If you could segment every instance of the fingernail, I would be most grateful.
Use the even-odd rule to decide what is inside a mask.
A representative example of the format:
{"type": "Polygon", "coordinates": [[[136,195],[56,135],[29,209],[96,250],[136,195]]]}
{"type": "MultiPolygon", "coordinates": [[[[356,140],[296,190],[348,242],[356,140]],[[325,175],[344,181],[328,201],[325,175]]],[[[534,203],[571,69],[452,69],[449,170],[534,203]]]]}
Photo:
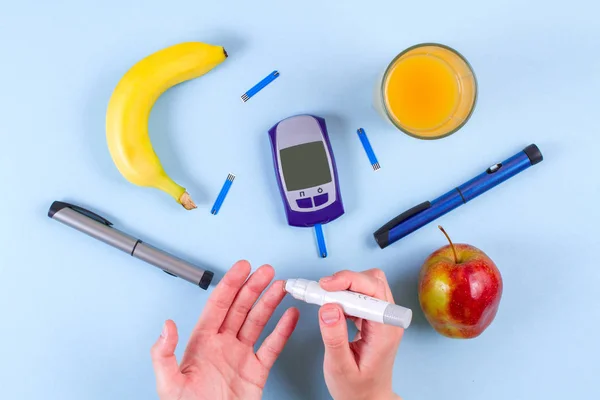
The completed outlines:
{"type": "Polygon", "coordinates": [[[327,276],[329,277],[324,277],[320,279],[321,284],[322,283],[325,283],[330,281],[334,279],[333,278],[332,276],[327,276]]]}
{"type": "Polygon", "coordinates": [[[323,310],[321,313],[321,318],[323,322],[327,325],[331,325],[334,324],[339,321],[340,315],[339,310],[336,308],[328,308],[330,309],[323,310]]]}
{"type": "Polygon", "coordinates": [[[168,332],[166,322],[163,326],[163,327],[160,337],[164,339],[168,338],[167,337],[168,332]]]}

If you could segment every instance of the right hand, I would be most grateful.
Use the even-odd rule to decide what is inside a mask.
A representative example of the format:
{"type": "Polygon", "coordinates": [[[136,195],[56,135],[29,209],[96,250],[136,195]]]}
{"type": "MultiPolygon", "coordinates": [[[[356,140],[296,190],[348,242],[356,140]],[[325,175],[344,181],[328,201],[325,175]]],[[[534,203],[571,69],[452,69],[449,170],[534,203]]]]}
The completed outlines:
{"type": "MultiPolygon", "coordinates": [[[[319,311],[319,319],[322,336],[325,347],[324,368],[325,381],[331,395],[337,400],[377,400],[400,399],[392,390],[392,372],[395,358],[404,330],[401,328],[352,317],[359,331],[352,342],[349,342],[346,321],[342,308],[336,304],[324,304],[319,311]]],[[[394,303],[393,297],[384,273],[378,269],[372,269],[360,273],[346,270],[321,279],[319,283],[324,290],[331,291],[348,290],[394,303]]]]}

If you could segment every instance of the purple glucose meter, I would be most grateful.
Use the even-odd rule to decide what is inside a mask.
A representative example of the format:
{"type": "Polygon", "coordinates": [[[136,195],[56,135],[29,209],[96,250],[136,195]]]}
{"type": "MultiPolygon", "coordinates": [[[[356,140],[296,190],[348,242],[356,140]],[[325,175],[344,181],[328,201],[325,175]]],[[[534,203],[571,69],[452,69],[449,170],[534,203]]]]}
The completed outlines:
{"type": "Polygon", "coordinates": [[[277,181],[284,204],[288,225],[300,227],[311,227],[330,222],[345,214],[338,182],[336,166],[324,119],[310,115],[299,115],[284,119],[271,128],[269,132],[277,181]]]}

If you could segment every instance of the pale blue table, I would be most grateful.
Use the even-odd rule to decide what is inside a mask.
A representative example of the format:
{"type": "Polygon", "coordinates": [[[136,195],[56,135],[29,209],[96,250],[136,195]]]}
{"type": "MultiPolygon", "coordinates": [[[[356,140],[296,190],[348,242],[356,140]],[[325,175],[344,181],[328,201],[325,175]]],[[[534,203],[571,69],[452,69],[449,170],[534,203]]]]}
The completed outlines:
{"type": "MultiPolygon", "coordinates": [[[[600,66],[598,6],[592,1],[340,1],[132,1],[105,0],[93,6],[76,0],[3,2],[0,8],[0,150],[1,191],[0,216],[0,398],[8,400],[152,399],[156,397],[149,353],[165,319],[174,318],[180,329],[179,357],[209,294],[46,218],[52,200],[62,199],[93,208],[140,237],[222,273],[238,258],[275,265],[278,277],[317,278],[340,269],[382,268],[389,276],[398,302],[415,310],[414,322],[401,345],[394,373],[394,388],[407,399],[591,399],[597,394],[600,318],[599,212],[600,186],[598,179],[600,66]],[[427,324],[417,304],[416,278],[423,259],[446,241],[432,224],[382,252],[374,244],[370,233],[393,215],[467,180],[492,163],[504,159],[533,142],[539,144],[546,161],[440,220],[456,241],[477,245],[495,260],[503,275],[505,287],[499,313],[493,325],[477,340],[459,341],[439,337],[427,324]],[[155,146],[171,176],[188,187],[200,204],[196,212],[186,212],[163,193],[130,185],[119,175],[108,154],[104,136],[105,107],[113,88],[124,72],[141,57],[168,45],[191,39],[224,44],[232,57],[209,76],[172,89],[158,101],[150,120],[155,146]],[[432,142],[415,140],[384,124],[370,106],[372,86],[376,76],[400,50],[423,41],[437,41],[457,48],[473,63],[481,92],[475,115],[461,131],[448,138],[432,142]],[[318,260],[312,231],[287,227],[273,174],[266,131],[279,119],[304,111],[324,116],[329,124],[347,214],[326,228],[330,257],[318,260]],[[354,130],[361,126],[367,130],[383,167],[377,174],[371,170],[354,130]],[[238,96],[275,68],[282,77],[244,105],[238,96]],[[218,217],[208,211],[229,171],[238,176],[218,217]]],[[[318,399],[328,397],[321,370],[322,352],[315,307],[302,305],[299,327],[268,380],[265,399],[318,399]]]]}

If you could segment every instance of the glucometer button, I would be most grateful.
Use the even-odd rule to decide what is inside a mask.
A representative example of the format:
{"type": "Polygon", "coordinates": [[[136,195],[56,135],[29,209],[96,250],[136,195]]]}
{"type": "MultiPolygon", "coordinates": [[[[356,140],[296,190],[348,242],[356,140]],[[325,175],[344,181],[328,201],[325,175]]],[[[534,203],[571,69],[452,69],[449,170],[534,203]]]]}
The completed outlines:
{"type": "Polygon", "coordinates": [[[328,202],[328,193],[324,193],[326,194],[319,195],[314,197],[314,204],[315,206],[319,206],[328,202]]]}
{"type": "Polygon", "coordinates": [[[309,198],[305,198],[299,199],[296,200],[298,207],[303,208],[312,208],[312,200],[309,196],[309,198]]]}

